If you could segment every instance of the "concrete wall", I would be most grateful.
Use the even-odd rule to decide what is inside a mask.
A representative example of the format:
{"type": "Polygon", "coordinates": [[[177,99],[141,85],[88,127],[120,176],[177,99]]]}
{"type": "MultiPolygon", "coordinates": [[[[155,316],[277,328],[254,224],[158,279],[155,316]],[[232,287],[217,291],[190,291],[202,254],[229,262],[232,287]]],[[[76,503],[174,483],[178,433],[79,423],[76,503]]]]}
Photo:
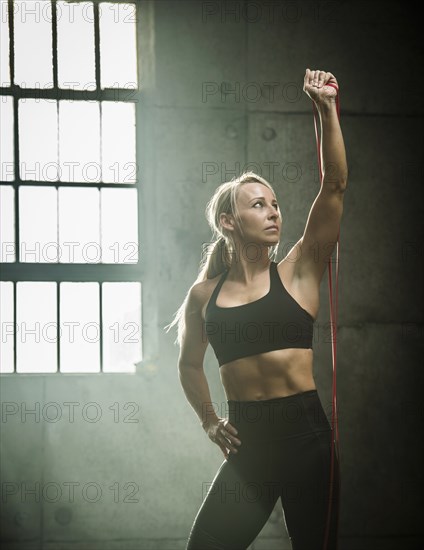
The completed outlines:
{"type": "MultiPolygon", "coordinates": [[[[249,165],[267,177],[275,187],[285,221],[279,260],[288,244],[301,236],[312,201],[318,191],[315,142],[311,102],[301,90],[306,67],[332,71],[340,82],[341,115],[350,171],[340,236],[339,310],[337,380],[342,478],[340,550],[416,549],[423,538],[421,483],[423,458],[421,397],[423,340],[422,203],[422,82],[418,44],[418,14],[412,2],[247,2],[220,2],[163,1],[140,3],[139,44],[143,89],[138,114],[139,158],[142,164],[142,239],[144,254],[143,300],[145,360],[135,375],[1,376],[1,399],[30,408],[35,404],[79,402],[74,423],[65,414],[60,423],[16,415],[1,423],[2,483],[15,483],[19,493],[6,496],[2,503],[2,539],[8,549],[126,549],[166,550],[183,549],[191,524],[203,498],[206,484],[211,481],[223,459],[220,449],[208,440],[182,391],[177,374],[178,348],[173,345],[174,335],[163,331],[197,274],[202,245],[211,239],[203,210],[215,187],[249,165]],[[98,402],[103,415],[95,424],[80,413],[84,404],[98,402]],[[136,423],[127,422],[125,403],[137,403],[136,423]],[[24,489],[54,484],[37,498],[24,489]],[[76,484],[73,502],[69,497],[68,484],[76,484]],[[104,490],[96,502],[93,484],[104,490]],[[118,402],[119,418],[110,408],[118,402]],[[54,502],[58,484],[63,494],[54,502]]],[[[325,324],[329,319],[327,274],[321,286],[321,309],[316,325],[314,374],[324,407],[331,415],[331,349],[325,324]]],[[[251,550],[290,549],[281,510],[277,506],[251,550]]],[[[216,361],[209,347],[204,362],[214,402],[225,404],[216,361]]]]}

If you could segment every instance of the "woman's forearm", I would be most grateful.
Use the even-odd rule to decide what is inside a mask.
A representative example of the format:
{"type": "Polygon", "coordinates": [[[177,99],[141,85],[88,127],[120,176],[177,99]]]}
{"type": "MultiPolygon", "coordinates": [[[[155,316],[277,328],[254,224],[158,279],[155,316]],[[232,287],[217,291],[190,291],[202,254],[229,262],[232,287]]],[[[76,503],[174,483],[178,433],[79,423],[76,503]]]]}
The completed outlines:
{"type": "Polygon", "coordinates": [[[188,366],[180,366],[178,370],[180,382],[187,399],[199,418],[202,426],[206,425],[210,422],[217,420],[218,417],[213,408],[208,383],[203,368],[196,368],[188,366]]]}
{"type": "Polygon", "coordinates": [[[348,170],[345,147],[339,120],[335,100],[325,101],[316,104],[321,122],[321,162],[323,174],[323,186],[328,186],[331,188],[345,189],[347,182],[348,170]]]}

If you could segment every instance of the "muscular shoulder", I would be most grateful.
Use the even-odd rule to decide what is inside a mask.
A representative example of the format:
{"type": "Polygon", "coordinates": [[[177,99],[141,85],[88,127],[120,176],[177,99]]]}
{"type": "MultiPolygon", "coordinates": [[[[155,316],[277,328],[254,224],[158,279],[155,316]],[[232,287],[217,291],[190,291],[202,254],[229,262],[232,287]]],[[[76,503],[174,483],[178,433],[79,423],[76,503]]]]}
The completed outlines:
{"type": "Polygon", "coordinates": [[[203,317],[203,312],[205,307],[211,296],[214,289],[218,283],[221,275],[219,273],[216,277],[199,282],[193,284],[189,292],[189,301],[192,305],[192,306],[201,311],[203,317]]]}

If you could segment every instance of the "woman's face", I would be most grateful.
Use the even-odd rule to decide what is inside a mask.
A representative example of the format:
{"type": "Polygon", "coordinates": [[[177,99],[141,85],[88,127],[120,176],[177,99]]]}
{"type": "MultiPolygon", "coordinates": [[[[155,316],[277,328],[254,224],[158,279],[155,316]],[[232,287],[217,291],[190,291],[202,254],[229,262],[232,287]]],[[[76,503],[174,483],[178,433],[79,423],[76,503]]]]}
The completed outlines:
{"type": "Polygon", "coordinates": [[[268,187],[259,183],[255,182],[241,185],[238,190],[236,199],[239,212],[241,226],[244,234],[240,233],[236,225],[234,237],[239,240],[245,243],[253,243],[261,245],[272,246],[279,243],[282,219],[278,203],[274,194],[268,187]],[[274,225],[274,229],[270,228],[274,225]]]}

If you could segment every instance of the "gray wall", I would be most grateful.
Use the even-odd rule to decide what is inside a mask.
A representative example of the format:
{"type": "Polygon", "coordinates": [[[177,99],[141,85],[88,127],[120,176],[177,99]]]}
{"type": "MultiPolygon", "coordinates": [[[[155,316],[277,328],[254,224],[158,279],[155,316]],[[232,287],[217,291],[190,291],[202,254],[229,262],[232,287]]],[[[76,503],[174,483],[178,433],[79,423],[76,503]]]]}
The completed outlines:
{"type": "MultiPolygon", "coordinates": [[[[306,67],[334,72],[340,84],[341,115],[350,171],[340,236],[340,258],[337,381],[342,479],[340,550],[416,549],[423,538],[421,485],[423,460],[421,395],[423,339],[422,228],[422,82],[418,43],[418,14],[412,2],[251,2],[247,15],[241,2],[160,1],[141,4],[139,49],[143,90],[138,117],[138,147],[142,168],[143,319],[145,360],[135,375],[1,376],[1,399],[29,408],[53,402],[63,405],[64,417],[57,422],[14,415],[1,423],[2,483],[15,482],[19,493],[3,496],[2,539],[7,548],[61,549],[76,548],[182,550],[207,486],[224,458],[219,448],[208,440],[181,389],[177,374],[178,348],[173,345],[174,335],[163,331],[197,274],[202,245],[211,239],[203,208],[216,187],[250,163],[274,184],[285,221],[278,260],[289,243],[299,239],[318,188],[315,142],[311,102],[301,90],[306,67]],[[52,482],[60,486],[63,495],[54,503],[55,485],[38,499],[24,490],[38,483],[43,487],[52,482]],[[84,405],[97,402],[103,414],[96,424],[80,413],[84,405]],[[135,423],[126,422],[124,405],[134,401],[139,407],[135,423]],[[67,418],[65,402],[79,402],[74,423],[67,418]],[[88,500],[94,497],[87,483],[98,483],[104,491],[96,503],[88,500]],[[220,94],[221,85],[240,88],[240,95],[220,94]],[[77,483],[72,503],[67,487],[77,483]],[[118,402],[119,419],[108,408],[118,402]],[[131,503],[131,483],[139,487],[131,503]],[[275,174],[269,173],[269,163],[275,163],[275,174]],[[264,97],[255,97],[258,89],[264,89],[264,97]],[[267,94],[273,82],[274,96],[267,94]]],[[[314,373],[320,397],[330,417],[331,410],[332,351],[325,325],[329,319],[327,274],[322,281],[320,314],[316,323],[314,373]]],[[[291,548],[278,505],[251,550],[291,548]]],[[[204,366],[215,403],[226,404],[216,360],[208,347],[204,366]]]]}

